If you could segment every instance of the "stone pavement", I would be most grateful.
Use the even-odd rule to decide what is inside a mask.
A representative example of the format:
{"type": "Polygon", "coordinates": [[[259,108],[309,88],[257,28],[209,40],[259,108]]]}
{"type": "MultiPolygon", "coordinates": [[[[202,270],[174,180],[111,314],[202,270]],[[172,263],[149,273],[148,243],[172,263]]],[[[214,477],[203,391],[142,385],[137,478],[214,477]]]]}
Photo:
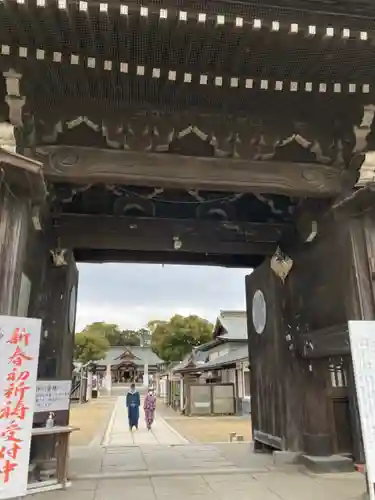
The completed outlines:
{"type": "Polygon", "coordinates": [[[359,500],[364,490],[363,480],[355,474],[324,477],[311,477],[292,468],[290,471],[271,470],[261,473],[206,475],[184,476],[155,476],[141,478],[137,477],[125,479],[109,479],[77,481],[67,490],[35,495],[34,500],[123,500],[124,498],[140,500],[164,500],[177,498],[181,500],[306,500],[359,500]]]}
{"type": "Polygon", "coordinates": [[[336,500],[359,500],[365,490],[364,477],[358,473],[327,475],[314,475],[297,466],[275,467],[271,455],[252,453],[252,446],[248,443],[234,443],[197,445],[184,442],[178,434],[174,433],[159,414],[153,435],[142,426],[133,437],[129,435],[123,397],[117,403],[102,447],[72,448],[71,471],[72,486],[67,490],[34,495],[34,500],[122,500],[126,498],[140,500],[164,500],[176,498],[180,500],[336,500]]]}
{"type": "Polygon", "coordinates": [[[117,400],[111,420],[103,442],[104,446],[128,446],[151,445],[173,445],[186,444],[189,442],[175,431],[157,412],[155,421],[150,432],[147,430],[144,419],[143,411],[141,406],[140,412],[139,429],[131,432],[128,427],[128,419],[124,396],[120,396],[117,400]]]}

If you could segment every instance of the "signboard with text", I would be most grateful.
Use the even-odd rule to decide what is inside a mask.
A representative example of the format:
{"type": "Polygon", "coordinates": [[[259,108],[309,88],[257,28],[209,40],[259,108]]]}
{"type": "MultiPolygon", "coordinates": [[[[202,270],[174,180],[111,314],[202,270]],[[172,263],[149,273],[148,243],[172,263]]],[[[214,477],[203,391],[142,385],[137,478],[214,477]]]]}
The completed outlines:
{"type": "Polygon", "coordinates": [[[366,463],[366,468],[369,487],[370,500],[375,500],[375,393],[375,321],[349,321],[349,334],[357,398],[359,410],[366,463]]]}
{"type": "Polygon", "coordinates": [[[41,323],[39,319],[6,316],[0,316],[0,500],[22,496],[26,495],[33,415],[35,404],[36,383],[40,340],[41,323]]]}
{"type": "Polygon", "coordinates": [[[70,402],[71,380],[62,380],[44,381],[38,380],[36,386],[36,397],[35,412],[55,412],[69,409],[70,402]]]}

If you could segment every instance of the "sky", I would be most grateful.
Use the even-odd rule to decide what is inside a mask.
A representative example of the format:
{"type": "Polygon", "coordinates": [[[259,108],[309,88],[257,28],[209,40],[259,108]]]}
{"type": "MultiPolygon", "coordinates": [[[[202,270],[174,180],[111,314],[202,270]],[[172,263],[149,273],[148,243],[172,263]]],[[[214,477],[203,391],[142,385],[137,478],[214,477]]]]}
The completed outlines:
{"type": "Polygon", "coordinates": [[[245,310],[245,276],[252,271],[246,269],[231,269],[215,267],[145,264],[79,264],[79,280],[76,331],[82,330],[86,325],[96,321],[118,324],[123,329],[136,329],[146,326],[148,321],[154,319],[168,319],[176,313],[184,315],[195,314],[214,322],[220,310],[245,310]]]}

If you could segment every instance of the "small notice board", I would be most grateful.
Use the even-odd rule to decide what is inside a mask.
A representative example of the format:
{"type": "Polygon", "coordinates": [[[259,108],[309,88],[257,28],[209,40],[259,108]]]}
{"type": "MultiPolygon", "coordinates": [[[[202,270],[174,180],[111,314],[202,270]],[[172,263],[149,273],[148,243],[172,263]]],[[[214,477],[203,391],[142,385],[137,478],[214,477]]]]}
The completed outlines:
{"type": "Polygon", "coordinates": [[[349,332],[352,358],[356,390],[362,431],[366,464],[366,468],[369,487],[370,500],[375,500],[375,321],[349,321],[349,332]]]}
{"type": "Polygon", "coordinates": [[[27,490],[28,471],[33,417],[35,402],[36,383],[41,329],[41,320],[37,319],[6,316],[0,316],[0,500],[24,496],[27,490]]]}
{"type": "Polygon", "coordinates": [[[35,412],[54,412],[69,409],[71,385],[71,380],[58,380],[48,381],[42,380],[44,381],[37,381],[36,388],[36,395],[35,412]]]}

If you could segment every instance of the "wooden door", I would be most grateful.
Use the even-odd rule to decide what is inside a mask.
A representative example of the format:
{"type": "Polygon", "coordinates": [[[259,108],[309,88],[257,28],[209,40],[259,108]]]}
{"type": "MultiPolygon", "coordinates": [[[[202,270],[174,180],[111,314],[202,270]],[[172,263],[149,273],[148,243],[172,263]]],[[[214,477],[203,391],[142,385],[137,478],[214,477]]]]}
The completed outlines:
{"type": "Polygon", "coordinates": [[[285,432],[284,387],[282,373],[281,346],[280,309],[278,301],[276,278],[269,267],[269,261],[267,261],[246,278],[246,289],[247,307],[249,352],[251,372],[250,384],[251,392],[251,410],[254,441],[274,448],[285,449],[285,432]]]}
{"type": "Polygon", "coordinates": [[[351,419],[349,397],[348,387],[347,364],[341,359],[337,360],[329,359],[329,379],[328,383],[330,387],[329,392],[331,403],[331,415],[332,429],[334,452],[338,454],[347,454],[351,455],[353,452],[353,432],[351,424],[351,419]]]}

